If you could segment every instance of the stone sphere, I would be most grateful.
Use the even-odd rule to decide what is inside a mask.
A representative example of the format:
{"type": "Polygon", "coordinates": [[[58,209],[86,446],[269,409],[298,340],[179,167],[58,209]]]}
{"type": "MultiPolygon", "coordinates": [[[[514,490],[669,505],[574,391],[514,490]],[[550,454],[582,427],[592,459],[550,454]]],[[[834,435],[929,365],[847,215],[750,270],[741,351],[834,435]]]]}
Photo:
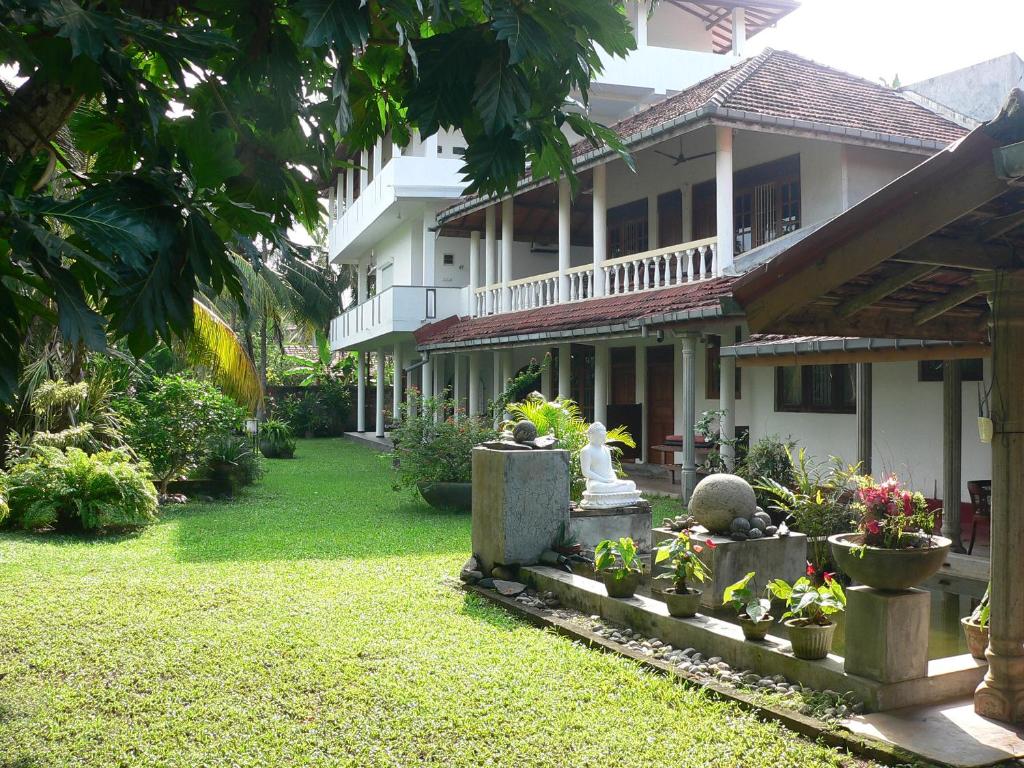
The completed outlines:
{"type": "Polygon", "coordinates": [[[748,532],[751,527],[751,521],[745,518],[736,518],[731,521],[730,530],[734,532],[748,532]]]}
{"type": "Polygon", "coordinates": [[[756,528],[752,528],[748,533],[748,539],[758,539],[763,537],[764,533],[760,529],[756,528]]]}
{"type": "Polygon", "coordinates": [[[734,519],[739,518],[750,519],[756,510],[756,500],[754,491],[747,481],[735,475],[723,473],[717,473],[708,476],[698,483],[692,494],[688,510],[700,524],[713,533],[727,534],[734,519]]]}
{"type": "Polygon", "coordinates": [[[514,441],[522,443],[537,439],[538,434],[537,428],[534,423],[528,420],[520,420],[514,425],[512,433],[514,441]]]}

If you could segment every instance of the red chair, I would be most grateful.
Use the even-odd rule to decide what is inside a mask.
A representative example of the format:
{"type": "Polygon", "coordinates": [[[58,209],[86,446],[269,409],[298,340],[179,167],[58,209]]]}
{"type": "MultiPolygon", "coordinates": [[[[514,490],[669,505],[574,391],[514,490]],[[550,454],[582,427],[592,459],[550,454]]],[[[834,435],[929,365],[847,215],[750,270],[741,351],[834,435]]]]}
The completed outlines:
{"type": "Polygon", "coordinates": [[[978,523],[980,519],[990,523],[991,480],[982,481],[969,481],[967,485],[971,501],[973,513],[971,535],[967,553],[971,554],[975,543],[978,523]]]}

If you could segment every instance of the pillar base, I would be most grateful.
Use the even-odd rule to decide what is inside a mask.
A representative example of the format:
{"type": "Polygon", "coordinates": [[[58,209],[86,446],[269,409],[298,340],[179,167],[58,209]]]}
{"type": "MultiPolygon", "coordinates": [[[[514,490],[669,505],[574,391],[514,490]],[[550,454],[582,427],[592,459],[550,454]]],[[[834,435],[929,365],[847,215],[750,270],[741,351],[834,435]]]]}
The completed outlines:
{"type": "Polygon", "coordinates": [[[886,683],[927,677],[928,673],[928,634],[930,619],[930,594],[917,588],[898,592],[885,592],[863,586],[855,586],[847,590],[845,657],[845,672],[886,683]]]}
{"type": "Polygon", "coordinates": [[[981,716],[1008,723],[1016,723],[1024,721],[1024,656],[998,656],[990,647],[986,653],[989,664],[989,670],[984,679],[975,692],[975,712],[981,716]]]}

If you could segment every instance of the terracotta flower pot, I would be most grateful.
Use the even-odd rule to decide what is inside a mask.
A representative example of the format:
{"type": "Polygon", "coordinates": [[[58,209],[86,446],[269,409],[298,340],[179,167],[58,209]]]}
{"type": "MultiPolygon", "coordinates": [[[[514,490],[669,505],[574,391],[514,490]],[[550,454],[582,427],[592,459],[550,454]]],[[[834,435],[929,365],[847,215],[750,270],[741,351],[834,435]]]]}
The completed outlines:
{"type": "Polygon", "coordinates": [[[970,621],[970,617],[963,617],[961,622],[970,655],[976,659],[985,660],[985,652],[988,645],[989,635],[989,630],[987,625],[984,627],[970,621]]]}
{"type": "Polygon", "coordinates": [[[909,589],[921,583],[937,572],[944,562],[952,544],[950,539],[939,536],[931,536],[931,546],[912,549],[888,549],[868,546],[861,552],[853,550],[860,547],[862,535],[858,533],[846,533],[830,536],[828,540],[835,560],[839,568],[853,580],[866,586],[885,591],[900,591],[909,589]]]}
{"type": "Polygon", "coordinates": [[[800,625],[797,619],[790,619],[784,622],[789,631],[789,637],[793,653],[798,658],[809,660],[816,660],[825,658],[831,649],[832,641],[836,625],[832,623],[827,625],[800,625]]]}
{"type": "Polygon", "coordinates": [[[633,597],[641,579],[641,574],[636,571],[629,571],[619,578],[615,577],[620,573],[622,569],[614,569],[600,572],[599,576],[606,588],[607,593],[609,597],[618,598],[628,598],[633,597]]]}
{"type": "Polygon", "coordinates": [[[749,641],[763,641],[772,625],[775,619],[770,614],[757,622],[753,621],[743,613],[739,618],[740,623],[745,639],[749,641]]]}
{"type": "Polygon", "coordinates": [[[661,599],[666,603],[670,616],[678,618],[687,618],[695,616],[697,613],[702,592],[695,589],[689,589],[684,593],[677,593],[674,587],[664,589],[660,594],[661,599]]]}

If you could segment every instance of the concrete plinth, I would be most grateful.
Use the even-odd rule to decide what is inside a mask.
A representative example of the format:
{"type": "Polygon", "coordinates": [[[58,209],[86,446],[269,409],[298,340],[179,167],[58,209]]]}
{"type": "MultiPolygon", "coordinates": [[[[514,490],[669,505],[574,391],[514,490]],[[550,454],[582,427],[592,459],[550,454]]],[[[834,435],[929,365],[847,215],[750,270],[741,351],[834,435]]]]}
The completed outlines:
{"type": "Polygon", "coordinates": [[[504,451],[479,447],[472,450],[472,538],[473,550],[487,574],[496,565],[526,565],[538,562],[540,554],[551,547],[563,526],[569,523],[569,453],[563,450],[504,451]]]}
{"type": "Polygon", "coordinates": [[[845,663],[846,672],[882,682],[896,682],[926,677],[928,673],[928,639],[930,616],[930,596],[925,590],[915,589],[898,592],[884,592],[864,586],[855,586],[847,590],[846,652],[845,663]]]}
{"type": "MultiPolygon", "coordinates": [[[[805,535],[796,533],[783,537],[769,537],[739,541],[711,534],[698,525],[691,536],[693,543],[704,545],[709,540],[713,541],[715,549],[705,548],[700,557],[709,567],[712,573],[710,580],[699,586],[702,590],[701,605],[705,608],[717,608],[721,606],[725,589],[752,571],[757,572],[753,584],[755,590],[762,591],[769,581],[779,578],[791,583],[806,573],[807,544],[805,535]]],[[[669,536],[677,536],[669,531],[669,536]]]]}
{"type": "Polygon", "coordinates": [[[601,540],[627,537],[632,538],[641,552],[650,552],[652,547],[651,510],[649,503],[643,502],[629,506],[600,510],[582,509],[573,509],[570,516],[570,533],[587,550],[592,550],[601,540]]]}

